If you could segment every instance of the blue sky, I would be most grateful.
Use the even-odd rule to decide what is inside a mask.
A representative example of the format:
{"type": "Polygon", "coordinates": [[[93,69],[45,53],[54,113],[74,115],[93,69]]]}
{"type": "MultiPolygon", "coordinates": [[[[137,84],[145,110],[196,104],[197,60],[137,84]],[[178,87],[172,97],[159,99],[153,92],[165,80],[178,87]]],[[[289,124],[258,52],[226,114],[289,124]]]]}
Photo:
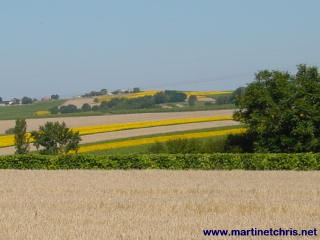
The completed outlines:
{"type": "Polygon", "coordinates": [[[57,93],[63,96],[70,96],[104,88],[111,90],[136,87],[143,89],[214,90],[226,90],[233,89],[252,81],[256,71],[263,69],[274,69],[295,72],[296,65],[302,63],[320,66],[320,13],[320,0],[270,0],[266,1],[252,0],[133,0],[85,0],[0,0],[0,96],[7,98],[27,96],[40,97],[57,93]]]}

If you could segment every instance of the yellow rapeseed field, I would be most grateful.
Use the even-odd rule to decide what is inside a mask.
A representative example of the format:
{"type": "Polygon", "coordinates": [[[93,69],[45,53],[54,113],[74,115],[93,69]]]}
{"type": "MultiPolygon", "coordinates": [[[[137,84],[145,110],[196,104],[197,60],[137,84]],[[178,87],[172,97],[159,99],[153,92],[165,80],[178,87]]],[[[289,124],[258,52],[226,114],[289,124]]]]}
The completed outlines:
{"type": "Polygon", "coordinates": [[[187,96],[194,95],[195,95],[199,97],[205,97],[211,95],[227,94],[229,94],[233,92],[231,91],[187,91],[183,93],[187,94],[187,96]]]}
{"type": "MultiPolygon", "coordinates": [[[[4,147],[13,146],[15,144],[14,135],[6,135],[4,136],[0,136],[0,147],[4,147]]],[[[30,133],[27,133],[27,138],[28,138],[31,143],[33,140],[30,135],[30,133]]]]}
{"type": "Polygon", "coordinates": [[[108,101],[109,101],[113,98],[135,98],[147,96],[152,96],[156,94],[160,90],[148,90],[150,91],[145,91],[136,93],[126,94],[121,95],[107,96],[102,97],[98,98],[99,100],[99,102],[108,101]]]}
{"type": "Polygon", "coordinates": [[[147,144],[151,144],[157,142],[165,142],[174,139],[181,139],[202,138],[232,134],[237,134],[242,133],[247,129],[243,128],[239,128],[235,129],[219,130],[214,131],[204,132],[190,133],[169,135],[165,136],[148,137],[121,141],[104,143],[84,146],[80,147],[79,152],[78,150],[79,153],[84,152],[103,150],[115,148],[127,147],[147,144]]]}
{"type": "Polygon", "coordinates": [[[51,114],[50,112],[45,110],[43,110],[35,112],[35,115],[38,116],[47,116],[51,114]]]}
{"type": "Polygon", "coordinates": [[[7,135],[3,136],[0,136],[0,147],[5,147],[14,145],[14,135],[7,135]]]}
{"type": "MultiPolygon", "coordinates": [[[[76,128],[72,128],[73,131],[79,131],[80,135],[86,135],[107,132],[118,131],[123,130],[143,128],[160,126],[164,126],[180,124],[194,123],[201,122],[206,122],[224,120],[232,120],[232,116],[214,116],[210,117],[190,118],[177,119],[167,120],[152,121],[140,122],[127,123],[117,124],[111,124],[91,126],[80,127],[76,128]]],[[[0,147],[6,147],[14,145],[14,135],[6,135],[4,136],[0,136],[0,147]]]]}

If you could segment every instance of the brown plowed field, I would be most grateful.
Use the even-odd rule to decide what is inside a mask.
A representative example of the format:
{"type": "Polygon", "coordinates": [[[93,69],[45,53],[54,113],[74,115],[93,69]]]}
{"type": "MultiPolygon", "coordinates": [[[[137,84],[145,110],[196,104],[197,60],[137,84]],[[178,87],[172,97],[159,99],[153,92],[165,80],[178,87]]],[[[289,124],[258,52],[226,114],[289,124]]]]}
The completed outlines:
{"type": "MultiPolygon", "coordinates": [[[[213,110],[209,111],[180,112],[160,113],[150,113],[128,114],[107,115],[101,116],[95,116],[75,117],[55,118],[27,119],[28,131],[37,130],[39,126],[43,124],[48,121],[56,121],[65,122],[68,127],[72,127],[89,126],[106,124],[117,123],[139,122],[146,121],[150,121],[170,119],[189,118],[195,117],[218,116],[232,116],[234,110],[213,110]]],[[[0,134],[3,134],[8,128],[13,128],[15,124],[15,120],[0,120],[0,134]]]]}
{"type": "Polygon", "coordinates": [[[320,216],[320,172],[274,171],[200,171],[146,170],[114,171],[76,170],[58,171],[0,170],[1,195],[0,200],[0,239],[13,240],[51,240],[55,239],[78,240],[90,239],[105,240],[127,240],[140,239],[164,240],[247,239],[269,240],[273,239],[294,240],[318,239],[320,237],[296,237],[284,236],[280,237],[262,236],[232,237],[204,237],[203,229],[249,229],[254,228],[266,230],[283,228],[283,230],[302,229],[314,231],[314,228],[319,228],[320,216]]]}

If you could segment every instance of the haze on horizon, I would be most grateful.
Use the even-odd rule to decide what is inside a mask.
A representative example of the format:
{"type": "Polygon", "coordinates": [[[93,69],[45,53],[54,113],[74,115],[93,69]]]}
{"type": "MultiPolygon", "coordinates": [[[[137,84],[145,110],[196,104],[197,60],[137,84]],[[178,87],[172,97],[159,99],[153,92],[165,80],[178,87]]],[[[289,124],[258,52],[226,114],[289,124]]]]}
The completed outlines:
{"type": "Polygon", "coordinates": [[[204,0],[200,1],[186,0],[164,0],[160,1],[140,0],[107,1],[101,0],[89,1],[79,0],[57,1],[41,0],[14,0],[0,2],[0,96],[6,99],[25,96],[40,97],[57,93],[62,96],[71,96],[105,88],[109,90],[138,87],[143,89],[212,90],[232,90],[253,80],[255,72],[262,69],[274,69],[295,72],[297,63],[320,66],[319,54],[320,50],[319,12],[320,1],[282,0],[257,1],[251,0],[204,0]]]}

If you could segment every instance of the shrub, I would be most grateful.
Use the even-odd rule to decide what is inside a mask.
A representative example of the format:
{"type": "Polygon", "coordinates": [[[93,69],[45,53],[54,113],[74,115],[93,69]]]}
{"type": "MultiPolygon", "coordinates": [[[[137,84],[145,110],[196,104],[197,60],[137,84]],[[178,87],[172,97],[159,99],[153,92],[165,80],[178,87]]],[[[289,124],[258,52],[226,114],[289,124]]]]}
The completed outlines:
{"type": "Polygon", "coordinates": [[[146,169],[150,168],[155,169],[192,169],[215,170],[230,170],[234,169],[255,170],[320,170],[320,154],[314,154],[310,153],[302,154],[244,154],[216,153],[214,154],[154,154],[132,155],[98,155],[100,156],[78,154],[53,156],[35,155],[37,154],[23,155],[0,156],[0,168],[3,169],[146,169]]]}
{"type": "Polygon", "coordinates": [[[71,104],[70,104],[66,106],[61,106],[59,110],[61,114],[62,112],[62,114],[69,113],[73,113],[78,112],[78,110],[76,106],[71,104]]]}

